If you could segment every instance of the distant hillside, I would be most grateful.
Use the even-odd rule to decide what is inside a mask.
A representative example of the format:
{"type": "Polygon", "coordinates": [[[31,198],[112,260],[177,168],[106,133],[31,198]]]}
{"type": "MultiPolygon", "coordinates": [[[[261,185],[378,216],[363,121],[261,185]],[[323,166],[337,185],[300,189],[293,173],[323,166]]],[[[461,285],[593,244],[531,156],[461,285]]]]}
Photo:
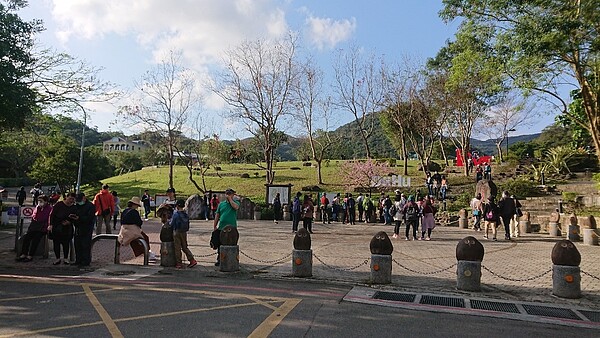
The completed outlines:
{"type": "MultiPolygon", "coordinates": [[[[491,155],[496,154],[497,150],[495,144],[495,140],[489,139],[484,141],[476,139],[471,139],[472,147],[478,149],[482,154],[491,155]]],[[[516,143],[521,142],[528,142],[532,141],[537,138],[541,135],[541,133],[532,134],[515,136],[510,136],[508,141],[509,146],[516,143]]],[[[506,147],[506,142],[501,146],[506,147]]]]}

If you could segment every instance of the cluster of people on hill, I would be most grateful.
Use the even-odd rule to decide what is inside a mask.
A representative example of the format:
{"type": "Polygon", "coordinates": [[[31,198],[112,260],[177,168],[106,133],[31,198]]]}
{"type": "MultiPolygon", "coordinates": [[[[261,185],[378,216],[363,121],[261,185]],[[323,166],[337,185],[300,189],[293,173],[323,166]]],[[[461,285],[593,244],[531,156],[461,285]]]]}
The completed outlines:
{"type": "Polygon", "coordinates": [[[428,170],[426,173],[426,186],[428,190],[428,195],[440,200],[446,200],[448,188],[448,183],[445,175],[441,175],[436,170],[433,175],[428,170]]]}
{"type": "Polygon", "coordinates": [[[497,241],[497,227],[503,224],[505,232],[505,239],[510,241],[512,237],[519,237],[518,217],[522,216],[521,207],[521,203],[516,199],[514,195],[510,195],[508,191],[504,191],[500,200],[496,204],[495,196],[490,196],[486,199],[483,199],[481,194],[479,193],[472,199],[470,205],[473,217],[473,227],[475,231],[481,231],[481,224],[483,220],[484,232],[484,238],[489,240],[489,232],[491,229],[492,235],[492,240],[497,241]]]}

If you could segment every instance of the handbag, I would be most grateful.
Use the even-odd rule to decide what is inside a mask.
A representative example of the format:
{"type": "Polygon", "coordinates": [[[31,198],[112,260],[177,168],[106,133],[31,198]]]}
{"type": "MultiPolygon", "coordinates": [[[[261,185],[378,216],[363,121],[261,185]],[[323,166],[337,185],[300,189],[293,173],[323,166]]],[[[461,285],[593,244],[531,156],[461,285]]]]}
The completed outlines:
{"type": "Polygon", "coordinates": [[[518,217],[522,217],[523,216],[523,212],[522,212],[521,208],[517,208],[516,210],[516,214],[518,217]]]}
{"type": "Polygon", "coordinates": [[[212,232],[211,237],[209,244],[212,249],[217,250],[220,245],[220,232],[222,232],[218,229],[217,229],[212,232]]]}

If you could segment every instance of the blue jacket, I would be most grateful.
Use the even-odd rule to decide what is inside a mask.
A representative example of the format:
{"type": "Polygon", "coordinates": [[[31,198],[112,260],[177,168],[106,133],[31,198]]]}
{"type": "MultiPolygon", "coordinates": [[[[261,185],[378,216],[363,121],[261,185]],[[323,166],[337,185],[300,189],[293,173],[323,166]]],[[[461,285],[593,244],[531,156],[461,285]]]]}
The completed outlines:
{"type": "Polygon", "coordinates": [[[189,217],[185,211],[181,210],[176,210],[173,214],[171,221],[171,226],[173,231],[187,232],[189,229],[189,217]]]}

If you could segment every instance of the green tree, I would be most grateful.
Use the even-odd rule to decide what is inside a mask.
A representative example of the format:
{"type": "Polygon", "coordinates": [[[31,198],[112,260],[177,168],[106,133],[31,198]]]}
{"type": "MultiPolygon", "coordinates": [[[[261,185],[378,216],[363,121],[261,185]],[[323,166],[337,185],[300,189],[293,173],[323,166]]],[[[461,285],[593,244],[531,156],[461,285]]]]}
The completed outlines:
{"type": "Polygon", "coordinates": [[[39,21],[25,22],[14,12],[26,6],[26,2],[21,0],[2,0],[0,4],[0,130],[22,127],[27,120],[36,110],[36,95],[34,90],[28,86],[26,79],[31,73],[30,65],[35,61],[31,51],[34,44],[34,35],[42,29],[39,21]]]}
{"type": "Polygon", "coordinates": [[[600,158],[600,107],[598,99],[600,92],[600,18],[600,1],[562,0],[524,0],[520,1],[504,0],[489,1],[473,0],[443,0],[444,8],[441,13],[442,18],[449,20],[459,17],[465,18],[490,32],[487,42],[493,53],[503,60],[499,68],[505,70],[515,85],[528,91],[537,91],[552,97],[562,106],[562,113],[587,130],[593,139],[597,157],[600,158]],[[559,94],[559,87],[566,79],[574,79],[581,92],[582,106],[586,116],[578,116],[571,113],[566,102],[559,94]]]}
{"type": "Polygon", "coordinates": [[[79,152],[79,148],[75,141],[61,134],[52,134],[41,140],[45,145],[40,150],[40,155],[35,161],[30,172],[30,176],[38,181],[48,184],[57,184],[62,192],[70,191],[77,179],[79,152]]]}

